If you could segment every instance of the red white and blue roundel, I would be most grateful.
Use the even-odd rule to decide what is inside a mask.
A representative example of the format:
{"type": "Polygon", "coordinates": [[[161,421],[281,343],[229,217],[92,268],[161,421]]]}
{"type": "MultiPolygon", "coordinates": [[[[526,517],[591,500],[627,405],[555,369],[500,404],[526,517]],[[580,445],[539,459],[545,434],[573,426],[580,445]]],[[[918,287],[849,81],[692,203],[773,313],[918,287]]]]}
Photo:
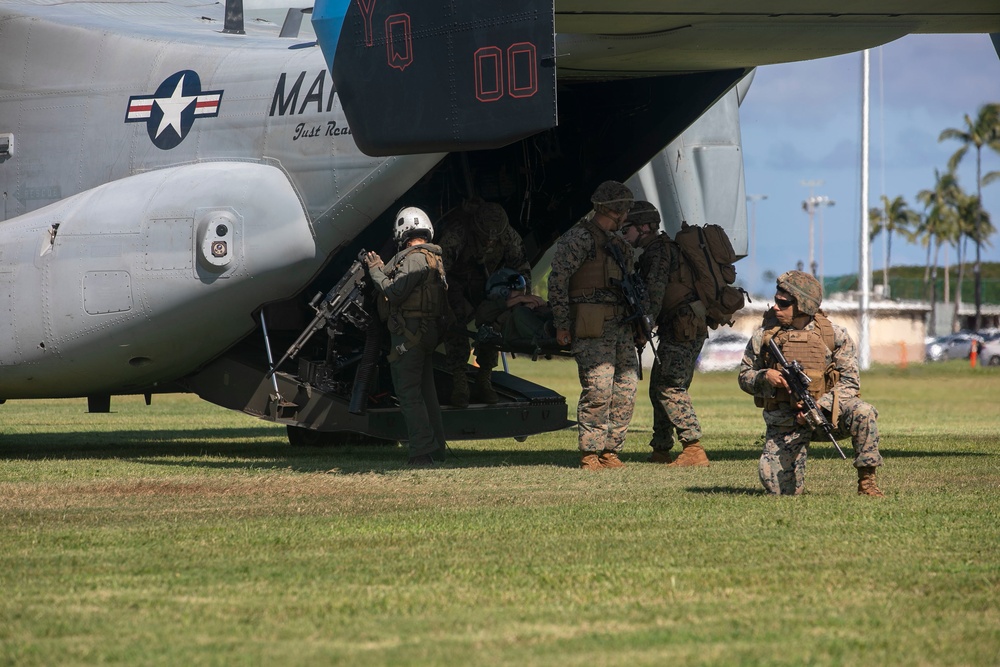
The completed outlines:
{"type": "Polygon", "coordinates": [[[155,146],[163,150],[170,150],[183,142],[196,118],[216,117],[219,113],[223,91],[202,91],[200,79],[197,73],[191,70],[183,70],[170,76],[161,83],[153,95],[138,95],[130,97],[124,122],[146,122],[148,135],[155,146]]]}

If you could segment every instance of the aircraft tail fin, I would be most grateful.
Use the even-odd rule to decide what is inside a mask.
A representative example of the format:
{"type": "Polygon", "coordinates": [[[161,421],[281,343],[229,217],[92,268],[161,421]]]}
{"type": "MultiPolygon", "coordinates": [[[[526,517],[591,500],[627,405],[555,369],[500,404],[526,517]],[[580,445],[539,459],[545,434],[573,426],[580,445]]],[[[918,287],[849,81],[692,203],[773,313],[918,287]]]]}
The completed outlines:
{"type": "Polygon", "coordinates": [[[502,3],[440,0],[404,4],[395,0],[317,0],[312,21],[357,145],[368,155],[392,155],[497,148],[556,125],[554,0],[508,0],[502,3]]]}

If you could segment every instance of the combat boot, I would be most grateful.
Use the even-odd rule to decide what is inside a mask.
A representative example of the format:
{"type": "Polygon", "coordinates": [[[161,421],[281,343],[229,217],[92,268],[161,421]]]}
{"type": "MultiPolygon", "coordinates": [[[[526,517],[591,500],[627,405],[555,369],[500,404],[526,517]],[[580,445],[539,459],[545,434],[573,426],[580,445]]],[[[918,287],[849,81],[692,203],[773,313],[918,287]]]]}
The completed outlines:
{"type": "Polygon", "coordinates": [[[858,467],[858,495],[864,495],[881,498],[885,497],[884,493],[880,490],[876,484],[876,467],[858,467]]]}
{"type": "Polygon", "coordinates": [[[476,393],[482,402],[486,404],[498,404],[499,398],[492,386],[491,379],[492,369],[480,367],[475,380],[475,387],[476,393]]]}
{"type": "Polygon", "coordinates": [[[450,404],[456,407],[463,408],[468,407],[469,403],[469,389],[468,380],[464,369],[453,372],[453,384],[450,404]]]}
{"type": "Polygon", "coordinates": [[[624,462],[621,461],[615,452],[608,450],[604,450],[599,456],[599,460],[602,467],[607,468],[620,468],[625,466],[624,462]]]}
{"type": "Polygon", "coordinates": [[[581,469],[588,470],[602,470],[604,466],[602,466],[599,456],[592,452],[583,454],[580,464],[581,469]]]}
{"type": "Polygon", "coordinates": [[[682,452],[678,456],[676,460],[668,464],[668,467],[708,467],[710,464],[704,449],[697,440],[696,442],[684,444],[682,452]]]}
{"type": "Polygon", "coordinates": [[[670,464],[673,460],[670,454],[669,450],[658,450],[654,449],[647,459],[647,462],[663,464],[670,464]]]}

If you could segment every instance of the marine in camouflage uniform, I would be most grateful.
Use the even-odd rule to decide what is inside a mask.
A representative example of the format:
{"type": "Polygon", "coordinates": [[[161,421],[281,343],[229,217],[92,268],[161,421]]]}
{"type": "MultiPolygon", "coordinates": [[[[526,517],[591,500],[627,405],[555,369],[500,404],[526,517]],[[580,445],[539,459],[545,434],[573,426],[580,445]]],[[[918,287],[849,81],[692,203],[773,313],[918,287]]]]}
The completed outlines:
{"type": "Polygon", "coordinates": [[[762,408],[766,426],[765,443],[759,464],[759,475],[764,488],[772,494],[797,495],[803,492],[808,447],[814,433],[796,400],[791,396],[779,366],[767,349],[768,339],[773,338],[788,361],[799,361],[812,381],[810,389],[819,407],[840,434],[850,435],[855,454],[853,463],[858,472],[858,495],[884,497],[876,484],[876,468],[884,463],[880,454],[876,409],[860,399],[860,378],[856,346],[844,328],[831,323],[819,307],[822,299],[822,289],[815,277],[800,271],[790,271],[778,276],[774,307],[765,314],[762,325],[752,337],[746,348],[738,379],[741,389],[755,396],[755,403],[762,408]]]}
{"type": "Polygon", "coordinates": [[[408,212],[419,211],[423,218],[416,217],[415,227],[394,235],[403,248],[384,265],[376,253],[369,253],[366,259],[374,285],[385,298],[388,308],[380,307],[380,314],[387,314],[387,324],[391,337],[390,368],[394,389],[406,424],[409,450],[409,466],[430,466],[445,459],[446,447],[442,417],[433,375],[433,353],[438,344],[442,317],[446,307],[446,283],[440,248],[428,242],[433,234],[433,226],[420,209],[406,208],[396,217],[409,221],[408,212]]]}
{"type": "Polygon", "coordinates": [[[623,467],[619,457],[632,416],[638,381],[638,372],[632,325],[624,323],[625,303],[619,289],[613,286],[612,279],[622,279],[621,270],[604,248],[609,243],[617,244],[630,267],[632,260],[632,250],[615,232],[624,222],[633,203],[632,192],[620,182],[608,181],[600,185],[591,198],[595,209],[558,239],[552,260],[548,288],[558,345],[570,345],[577,363],[582,390],[577,411],[579,449],[582,453],[581,467],[590,470],[623,467]]]}
{"type": "Polygon", "coordinates": [[[701,428],[688,391],[693,380],[696,360],[708,335],[708,328],[703,317],[697,317],[689,304],[685,303],[668,310],[663,306],[669,282],[676,291],[680,287],[679,280],[682,258],[680,250],[667,234],[660,231],[661,215],[650,202],[636,201],[622,234],[629,243],[642,250],[638,260],[639,273],[646,285],[649,303],[644,304],[647,313],[657,325],[658,340],[655,344],[655,358],[650,378],[649,395],[653,409],[653,435],[649,444],[653,451],[648,460],[655,463],[664,463],[672,467],[709,466],[709,461],[701,444],[701,428]],[[674,444],[674,433],[682,445],[682,453],[672,462],[670,451],[674,444]]]}
{"type": "MultiPolygon", "coordinates": [[[[523,276],[530,289],[530,266],[525,257],[522,239],[510,225],[506,214],[499,204],[474,200],[470,200],[446,216],[439,242],[449,283],[448,300],[454,320],[444,333],[446,367],[454,379],[450,403],[462,408],[469,404],[470,394],[466,372],[470,351],[470,344],[467,325],[473,319],[477,308],[484,300],[487,279],[497,270],[503,268],[513,269],[523,276]]],[[[476,362],[479,367],[475,382],[476,393],[485,403],[498,403],[498,397],[491,385],[491,373],[498,363],[498,353],[495,347],[484,345],[476,348],[476,362]]]]}

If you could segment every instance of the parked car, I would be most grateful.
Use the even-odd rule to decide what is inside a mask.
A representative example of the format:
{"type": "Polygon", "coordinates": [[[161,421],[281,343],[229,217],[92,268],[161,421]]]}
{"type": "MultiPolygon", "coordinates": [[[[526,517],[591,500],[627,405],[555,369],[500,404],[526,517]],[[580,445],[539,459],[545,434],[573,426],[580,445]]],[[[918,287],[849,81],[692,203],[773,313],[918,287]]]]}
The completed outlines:
{"type": "Polygon", "coordinates": [[[926,359],[930,361],[939,361],[953,359],[965,359],[969,358],[973,341],[978,342],[983,339],[976,334],[968,332],[960,332],[934,338],[925,345],[926,359]]]}
{"type": "Polygon", "coordinates": [[[978,332],[984,342],[988,343],[994,341],[1000,340],[1000,329],[985,329],[978,332]]]}
{"type": "Polygon", "coordinates": [[[709,338],[704,345],[697,361],[696,368],[700,372],[711,371],[732,370],[737,369],[740,365],[749,337],[743,334],[733,331],[724,331],[709,338]]]}
{"type": "Polygon", "coordinates": [[[980,365],[1000,366],[1000,339],[995,339],[984,343],[978,356],[980,365]]]}

